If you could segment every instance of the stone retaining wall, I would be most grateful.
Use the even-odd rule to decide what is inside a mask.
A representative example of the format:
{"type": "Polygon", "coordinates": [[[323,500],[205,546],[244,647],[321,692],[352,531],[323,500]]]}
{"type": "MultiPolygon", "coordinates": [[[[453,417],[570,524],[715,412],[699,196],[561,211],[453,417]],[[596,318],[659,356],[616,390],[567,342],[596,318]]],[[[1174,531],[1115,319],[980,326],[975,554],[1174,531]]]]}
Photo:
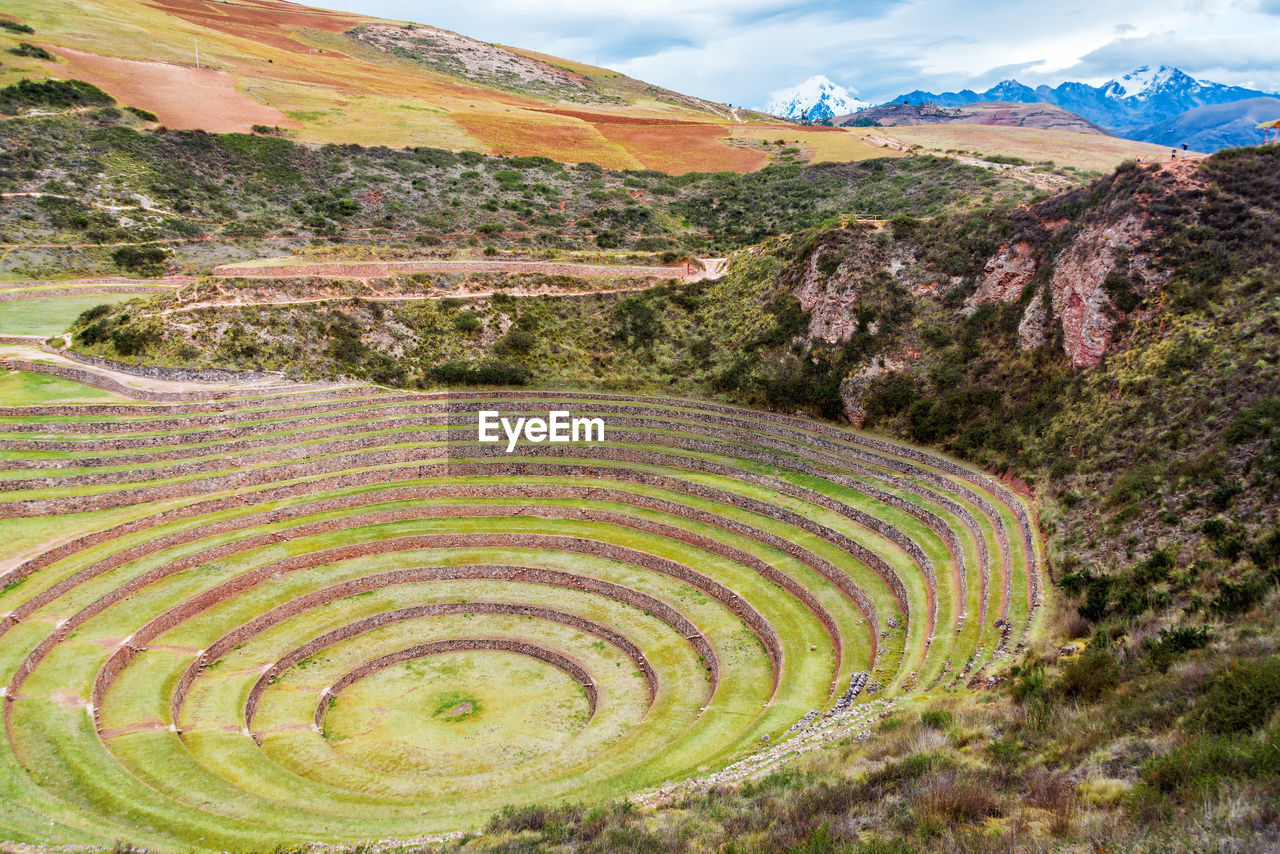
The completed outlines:
{"type": "Polygon", "coordinates": [[[41,349],[82,363],[113,371],[156,380],[218,383],[251,382],[280,378],[284,375],[279,372],[237,372],[218,369],[191,369],[118,362],[64,348],[59,348],[44,344],[41,349]]]}
{"type": "MultiPolygon", "coordinates": [[[[136,630],[127,643],[111,653],[95,679],[91,702],[98,710],[106,691],[140,650],[162,634],[227,599],[275,579],[279,575],[344,561],[391,553],[423,549],[508,548],[571,552],[632,565],[673,577],[716,599],[750,628],[760,640],[772,665],[774,691],[781,676],[782,646],[775,630],[751,604],[726,586],[682,564],[622,546],[575,537],[543,534],[478,533],[474,534],[422,534],[342,546],[281,559],[242,574],[188,598],[136,630]]],[[[18,666],[8,694],[15,695],[23,682],[54,646],[93,616],[130,597],[161,578],[184,569],[182,560],[160,566],[132,579],[66,619],[18,666]]],[[[222,548],[236,549],[236,543],[205,551],[203,562],[216,559],[222,548]]]]}
{"type": "MultiPolygon", "coordinates": [[[[623,503],[697,521],[747,537],[783,551],[828,579],[852,601],[869,625],[870,658],[873,662],[877,656],[879,622],[874,606],[858,585],[842,570],[790,540],[719,515],[655,497],[598,487],[539,484],[447,484],[393,488],[377,492],[339,497],[221,521],[158,537],[108,556],[84,568],[30,598],[12,612],[9,622],[0,625],[0,636],[13,624],[91,579],[123,565],[161,551],[216,535],[316,514],[405,500],[446,497],[485,497],[576,498],[623,503]]],[[[280,541],[343,529],[412,519],[464,516],[530,515],[530,508],[543,517],[588,519],[651,532],[709,549],[742,563],[799,598],[830,632],[839,658],[841,643],[832,618],[799,583],[758,558],[688,531],[621,514],[575,508],[540,507],[464,506],[413,508],[319,522],[279,532],[270,532],[236,540],[233,552],[226,544],[182,557],[170,566],[176,572],[280,541]]],[[[76,541],[74,550],[81,550],[143,529],[142,522],[134,522],[76,541]]],[[[69,549],[28,561],[2,577],[9,584],[71,553],[69,549]]],[[[195,517],[239,504],[217,500],[167,513],[163,522],[195,517]]],[[[788,520],[840,545],[840,535],[787,510],[788,520]]],[[[733,495],[706,488],[706,496],[728,500],[733,495]]]]}
{"type": "Polygon", "coordinates": [[[431,642],[401,650],[366,662],[340,677],[329,690],[321,694],[313,719],[316,728],[321,729],[324,712],[341,691],[355,682],[389,666],[415,659],[448,652],[492,650],[514,652],[545,661],[563,671],[580,684],[587,694],[589,707],[588,722],[594,717],[598,704],[598,689],[593,678],[583,667],[565,656],[531,643],[495,638],[458,638],[431,642]]]}
{"type": "MultiPolygon", "coordinates": [[[[700,657],[711,678],[710,693],[714,694],[720,678],[719,663],[713,647],[696,625],[672,606],[655,597],[618,584],[562,571],[507,565],[464,565],[448,567],[428,567],[395,571],[353,579],[291,600],[225,634],[193,660],[180,679],[171,702],[171,719],[177,723],[190,688],[204,667],[270,627],[321,605],[354,595],[404,584],[440,581],[481,579],[546,585],[587,592],[629,605],[662,621],[687,640],[700,657]]],[[[249,728],[262,692],[276,676],[310,654],[314,641],[280,659],[254,683],[246,703],[245,724],[249,728]]],[[[623,636],[617,634],[617,645],[625,650],[634,648],[643,674],[650,687],[650,704],[656,695],[657,676],[638,648],[623,636]]],[[[468,612],[481,608],[515,608],[537,610],[530,606],[499,603],[452,603],[421,608],[449,607],[468,612]]]]}
{"type": "MultiPolygon", "coordinates": [[[[261,675],[250,690],[244,710],[245,727],[252,732],[252,721],[262,694],[281,674],[322,649],[380,627],[409,620],[448,615],[489,614],[530,617],[566,625],[601,638],[619,649],[633,661],[646,683],[649,706],[653,704],[658,690],[658,676],[639,647],[619,632],[573,614],[537,606],[503,602],[477,602],[473,603],[441,603],[414,606],[380,613],[344,625],[321,635],[282,656],[261,675]]],[[[177,725],[189,690],[195,679],[208,663],[215,662],[234,647],[228,640],[234,636],[240,644],[258,632],[248,633],[241,627],[221,639],[198,657],[186,670],[175,689],[171,704],[171,719],[177,725]]],[[[293,608],[290,617],[309,609],[293,608]]],[[[342,597],[330,597],[328,603],[342,597]]],[[[255,733],[255,742],[262,739],[255,733]]]]}

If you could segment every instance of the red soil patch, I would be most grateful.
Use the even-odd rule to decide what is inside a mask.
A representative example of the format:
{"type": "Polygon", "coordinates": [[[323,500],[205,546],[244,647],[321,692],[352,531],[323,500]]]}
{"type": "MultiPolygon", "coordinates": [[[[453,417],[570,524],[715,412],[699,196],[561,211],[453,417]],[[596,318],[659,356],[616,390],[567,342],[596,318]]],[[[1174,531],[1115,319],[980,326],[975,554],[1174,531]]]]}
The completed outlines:
{"type": "Polygon", "coordinates": [[[726,144],[729,131],[725,126],[705,124],[648,123],[644,124],[615,124],[601,123],[595,127],[609,140],[619,143],[646,168],[677,174],[692,171],[725,171],[750,172],[762,168],[768,161],[767,154],[757,150],[733,147],[726,144]]]}
{"type": "Polygon", "coordinates": [[[109,57],[67,48],[54,48],[70,65],[70,76],[88,81],[102,88],[122,103],[151,110],[163,125],[175,129],[201,129],[211,132],[247,132],[256,124],[294,128],[302,126],[275,108],[262,104],[236,89],[234,78],[224,72],[152,62],[146,62],[109,57]]]}
{"type": "Polygon", "coordinates": [[[542,116],[514,110],[511,114],[471,113],[458,111],[450,117],[471,136],[488,144],[495,152],[510,155],[541,155],[565,162],[590,161],[609,168],[635,168],[636,163],[602,137],[594,125],[542,116]]]}
{"type": "Polygon", "coordinates": [[[307,54],[307,46],[293,37],[292,30],[306,28],[334,32],[342,32],[360,22],[359,17],[270,0],[240,0],[235,5],[215,0],[152,0],[148,5],[205,28],[302,54],[307,54]]]}
{"type": "Polygon", "coordinates": [[[644,125],[694,125],[705,124],[704,122],[648,117],[641,115],[627,115],[558,109],[544,109],[538,111],[546,113],[582,120],[593,124],[644,125]]]}

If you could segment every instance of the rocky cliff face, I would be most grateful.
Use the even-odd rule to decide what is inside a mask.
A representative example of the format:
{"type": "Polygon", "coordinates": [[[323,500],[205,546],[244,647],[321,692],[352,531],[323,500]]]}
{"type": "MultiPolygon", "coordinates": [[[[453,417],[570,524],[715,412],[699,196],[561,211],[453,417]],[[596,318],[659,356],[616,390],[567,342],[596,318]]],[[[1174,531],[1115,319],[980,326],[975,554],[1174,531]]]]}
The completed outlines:
{"type": "Polygon", "coordinates": [[[799,300],[802,309],[810,315],[809,338],[829,344],[841,344],[859,332],[874,334],[881,328],[880,318],[892,304],[907,297],[902,285],[905,273],[916,268],[916,260],[909,246],[885,241],[886,234],[868,226],[857,226],[825,233],[798,265],[784,276],[783,283],[799,300]]]}
{"type": "Polygon", "coordinates": [[[1019,342],[1025,350],[1041,346],[1050,335],[1052,323],[1061,323],[1063,348],[1075,367],[1094,367],[1111,347],[1116,326],[1132,308],[1127,299],[1130,289],[1135,297],[1150,294],[1163,276],[1152,267],[1150,256],[1140,250],[1152,236],[1145,214],[1130,211],[1116,221],[1089,224],[1073,232],[1066,247],[1050,258],[1039,259],[1027,241],[1006,245],[989,261],[975,291],[966,299],[965,309],[968,314],[984,303],[1017,301],[1043,268],[1049,273],[1047,298],[1041,289],[1032,294],[1019,327],[1019,342]]]}
{"type": "MultiPolygon", "coordinates": [[[[860,332],[876,333],[885,310],[886,294],[908,293],[917,300],[934,300],[952,324],[988,304],[1022,304],[1017,338],[1022,349],[1034,349],[1057,340],[1075,368],[1090,369],[1117,345],[1117,334],[1129,317],[1140,319],[1151,316],[1150,302],[1167,276],[1155,259],[1152,246],[1159,235],[1152,212],[1173,188],[1196,181],[1192,162],[1152,170],[1135,167],[1103,186],[1079,190],[1012,213],[1002,230],[1008,237],[985,256],[976,256],[969,276],[940,271],[926,241],[948,242],[947,234],[895,235],[892,229],[843,229],[822,234],[782,280],[810,315],[810,337],[815,343],[842,344],[860,332]]],[[[849,400],[882,366],[859,368],[848,375],[849,400]]],[[[918,345],[907,337],[885,355],[900,361],[904,352],[918,345]]]]}

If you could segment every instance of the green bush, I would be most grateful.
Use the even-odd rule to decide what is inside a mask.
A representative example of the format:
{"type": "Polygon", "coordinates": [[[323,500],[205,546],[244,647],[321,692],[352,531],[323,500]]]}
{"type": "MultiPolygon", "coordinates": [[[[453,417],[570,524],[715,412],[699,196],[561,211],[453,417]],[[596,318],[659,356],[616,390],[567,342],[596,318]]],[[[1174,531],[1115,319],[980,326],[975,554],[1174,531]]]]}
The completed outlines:
{"type": "Polygon", "coordinates": [[[954,716],[950,711],[944,710],[930,710],[921,714],[920,719],[921,724],[938,730],[948,730],[954,723],[954,716]]]}
{"type": "Polygon", "coordinates": [[[35,30],[29,25],[12,21],[0,19],[0,29],[19,34],[34,34],[35,30]]]}
{"type": "Polygon", "coordinates": [[[1235,445],[1246,443],[1275,434],[1276,429],[1280,429],[1280,397],[1268,397],[1242,410],[1233,422],[1224,430],[1223,437],[1226,442],[1235,445]]]}
{"type": "Polygon", "coordinates": [[[1108,696],[1120,682],[1121,674],[1119,662],[1109,649],[1100,645],[1091,645],[1079,656],[1071,661],[1064,669],[1058,681],[1058,687],[1064,696],[1089,702],[1096,702],[1108,696]]]}
{"type": "Polygon", "coordinates": [[[537,343],[537,338],[533,333],[523,329],[511,328],[498,344],[498,351],[522,354],[526,354],[532,351],[537,343]]]}
{"type": "Polygon", "coordinates": [[[662,329],[660,318],[652,306],[642,296],[630,296],[618,302],[611,313],[614,326],[612,336],[615,341],[626,344],[633,350],[650,346],[662,329]]]}
{"type": "Polygon", "coordinates": [[[439,382],[450,385],[490,385],[513,386],[525,385],[532,377],[532,371],[522,366],[496,360],[489,360],[477,363],[462,361],[453,361],[444,363],[429,370],[428,376],[439,382]]]}
{"type": "Polygon", "coordinates": [[[127,271],[142,276],[158,276],[164,274],[164,263],[168,257],[163,248],[155,246],[122,246],[112,252],[111,258],[118,266],[127,271]]]}
{"type": "Polygon", "coordinates": [[[1194,738],[1190,743],[1176,748],[1168,754],[1148,761],[1141,768],[1141,779],[1158,792],[1170,793],[1182,790],[1202,791],[1215,789],[1221,779],[1236,781],[1242,778],[1274,778],[1280,775],[1280,727],[1275,727],[1263,739],[1217,736],[1194,738]]]}
{"type": "Polygon", "coordinates": [[[112,305],[108,304],[99,304],[83,311],[77,318],[74,324],[75,327],[82,327],[110,313],[112,309],[112,305]]]}
{"type": "Polygon", "coordinates": [[[1280,705],[1280,657],[1274,657],[1261,662],[1242,662],[1232,663],[1218,675],[1188,716],[1188,726],[1197,731],[1221,735],[1248,732],[1265,726],[1280,705]]]}
{"type": "Polygon", "coordinates": [[[57,58],[44,48],[25,42],[21,42],[17,47],[9,48],[7,52],[16,56],[39,59],[46,61],[53,61],[57,58]]]}
{"type": "Polygon", "coordinates": [[[44,107],[65,108],[85,106],[105,106],[114,104],[115,100],[97,87],[80,80],[51,80],[38,82],[25,79],[0,89],[0,114],[13,115],[28,107],[44,107]]]}
{"type": "Polygon", "coordinates": [[[111,344],[119,354],[126,356],[138,355],[142,353],[149,347],[159,341],[160,337],[155,331],[130,325],[126,325],[115,329],[111,332],[111,344]]]}

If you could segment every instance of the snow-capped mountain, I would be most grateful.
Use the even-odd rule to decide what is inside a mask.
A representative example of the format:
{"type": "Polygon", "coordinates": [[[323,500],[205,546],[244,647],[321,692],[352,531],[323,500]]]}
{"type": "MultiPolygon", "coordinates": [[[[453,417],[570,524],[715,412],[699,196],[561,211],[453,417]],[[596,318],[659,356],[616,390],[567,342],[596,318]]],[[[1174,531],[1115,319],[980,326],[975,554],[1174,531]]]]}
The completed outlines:
{"type": "Polygon", "coordinates": [[[1142,66],[1119,79],[1110,81],[1101,88],[1110,97],[1121,98],[1139,97],[1158,90],[1178,74],[1183,73],[1176,69],[1161,66],[1155,69],[1148,66],[1142,66]]]}
{"type": "MultiPolygon", "coordinates": [[[[1033,89],[1014,80],[1004,80],[982,93],[967,89],[957,92],[931,93],[918,90],[894,99],[890,103],[931,103],[951,107],[996,100],[1030,103],[1044,101],[1074,112],[1118,135],[1146,141],[1156,141],[1150,128],[1155,125],[1165,123],[1192,109],[1269,96],[1266,92],[1195,79],[1177,68],[1144,66],[1098,87],[1078,82],[1064,82],[1056,87],[1040,86],[1033,89]]],[[[1257,144],[1253,134],[1242,134],[1235,144],[1257,144]]],[[[1214,137],[1215,147],[1222,147],[1221,138],[1214,137]]]]}
{"type": "Polygon", "coordinates": [[[834,83],[823,75],[816,75],[797,86],[773,92],[771,103],[764,108],[764,112],[781,117],[803,121],[820,121],[840,115],[846,115],[867,108],[870,104],[857,98],[846,89],[834,83]]]}

